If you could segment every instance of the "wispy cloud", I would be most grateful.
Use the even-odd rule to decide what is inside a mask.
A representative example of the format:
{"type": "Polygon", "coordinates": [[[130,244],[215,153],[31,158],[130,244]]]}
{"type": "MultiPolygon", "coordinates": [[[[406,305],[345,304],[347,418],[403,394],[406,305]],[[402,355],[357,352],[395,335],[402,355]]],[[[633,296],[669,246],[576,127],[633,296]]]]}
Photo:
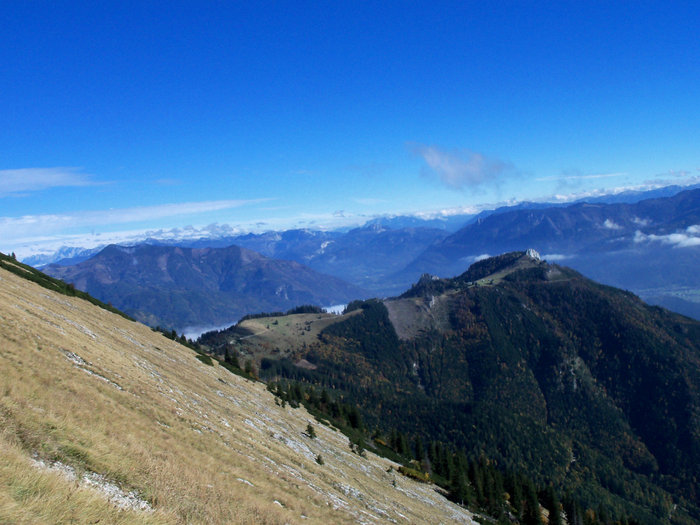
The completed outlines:
{"type": "Polygon", "coordinates": [[[633,223],[643,227],[647,226],[651,224],[651,220],[637,217],[634,217],[632,220],[633,223]]]}
{"type": "Polygon", "coordinates": [[[542,255],[542,259],[551,262],[563,261],[569,259],[573,257],[572,255],[562,254],[558,254],[554,253],[552,254],[546,254],[542,255]]]}
{"type": "Polygon", "coordinates": [[[532,200],[540,202],[569,202],[582,199],[599,197],[609,195],[617,195],[626,192],[639,192],[648,191],[661,188],[672,185],[684,187],[693,185],[700,184],[700,176],[696,177],[691,177],[682,181],[677,181],[666,179],[662,179],[648,180],[641,184],[635,184],[620,186],[609,188],[602,188],[577,192],[559,193],[532,200]]]}
{"type": "Polygon", "coordinates": [[[539,177],[534,180],[539,181],[566,181],[585,180],[600,179],[622,177],[628,174],[624,172],[608,173],[590,174],[586,174],[567,172],[558,176],[539,177]]]}
{"type": "Polygon", "coordinates": [[[668,244],[674,247],[682,248],[687,247],[700,246],[700,225],[694,225],[689,227],[682,231],[665,235],[645,234],[640,231],[635,231],[634,243],[656,242],[660,242],[664,244],[668,244]]]}
{"type": "Polygon", "coordinates": [[[485,254],[476,255],[472,255],[461,258],[460,260],[465,262],[469,264],[472,264],[489,258],[491,255],[487,253],[483,253],[485,254]]]}
{"type": "Polygon", "coordinates": [[[67,187],[88,186],[97,184],[90,175],[81,173],[79,168],[69,167],[52,167],[50,168],[31,168],[0,170],[0,197],[38,191],[58,187],[67,187]]]}
{"type": "Polygon", "coordinates": [[[446,151],[434,146],[429,146],[418,144],[410,144],[409,146],[413,153],[422,157],[427,165],[424,169],[424,173],[435,176],[444,184],[454,190],[473,189],[488,185],[496,185],[502,180],[516,173],[512,165],[501,160],[488,157],[481,153],[461,150],[455,151],[446,151]]]}
{"type": "Polygon", "coordinates": [[[108,225],[136,223],[155,220],[169,217],[193,215],[239,207],[248,204],[264,201],[268,199],[259,199],[255,200],[226,200],[180,203],[128,208],[89,211],[63,214],[29,215],[18,217],[0,217],[0,237],[6,240],[23,238],[36,235],[43,235],[65,231],[75,228],[93,228],[108,225]]]}
{"type": "MultiPolygon", "coordinates": [[[[666,173],[660,174],[654,179],[645,180],[645,184],[658,187],[672,185],[687,186],[700,183],[700,175],[693,175],[692,172],[683,170],[673,170],[666,173]]],[[[699,169],[696,171],[700,171],[700,167],[699,169]]]]}

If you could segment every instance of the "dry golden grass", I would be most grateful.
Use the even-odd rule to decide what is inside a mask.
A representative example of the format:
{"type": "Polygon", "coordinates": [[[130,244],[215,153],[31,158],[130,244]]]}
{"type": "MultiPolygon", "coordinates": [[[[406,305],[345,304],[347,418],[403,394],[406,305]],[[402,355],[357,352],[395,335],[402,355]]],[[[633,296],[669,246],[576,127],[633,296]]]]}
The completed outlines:
{"type": "Polygon", "coordinates": [[[324,313],[320,314],[295,314],[276,317],[268,317],[248,319],[241,322],[240,326],[248,330],[251,334],[239,339],[239,349],[244,356],[251,356],[259,363],[262,358],[272,356],[292,357],[310,344],[316,341],[320,332],[326,327],[359,313],[358,309],[347,314],[341,315],[324,313]]]}
{"type": "Polygon", "coordinates": [[[140,325],[100,309],[80,299],[61,296],[0,269],[0,523],[384,523],[470,523],[469,513],[445,500],[429,486],[410,481],[391,470],[392,463],[369,453],[366,459],[351,453],[346,436],[316,423],[303,409],[281,408],[263,386],[235,376],[220,366],[207,366],[196,359],[193,352],[140,325]],[[97,472],[126,491],[135,491],[153,506],[153,511],[119,510],[100,492],[58,473],[37,467],[31,457],[72,466],[79,475],[97,472]],[[304,434],[310,421],[319,437],[311,439],[304,434]],[[324,465],[316,464],[316,455],[323,455],[324,465]]]}

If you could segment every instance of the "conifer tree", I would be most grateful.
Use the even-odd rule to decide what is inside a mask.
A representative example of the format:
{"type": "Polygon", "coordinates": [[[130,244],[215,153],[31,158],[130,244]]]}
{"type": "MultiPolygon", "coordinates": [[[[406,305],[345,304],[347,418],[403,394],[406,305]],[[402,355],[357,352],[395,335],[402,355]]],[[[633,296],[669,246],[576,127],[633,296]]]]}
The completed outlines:
{"type": "Polygon", "coordinates": [[[523,520],[524,525],[543,525],[540,508],[536,490],[533,483],[529,479],[525,486],[525,506],[523,520]]]}
{"type": "Polygon", "coordinates": [[[563,525],[560,501],[552,485],[549,485],[545,493],[546,500],[545,503],[549,511],[549,525],[563,525]]]}
{"type": "Polygon", "coordinates": [[[313,439],[316,438],[316,433],[314,427],[310,424],[312,423],[308,423],[306,428],[306,432],[309,437],[313,439]]]}
{"type": "Polygon", "coordinates": [[[424,458],[424,450],[422,441],[419,435],[415,437],[414,444],[414,457],[418,462],[422,462],[424,458]]]}

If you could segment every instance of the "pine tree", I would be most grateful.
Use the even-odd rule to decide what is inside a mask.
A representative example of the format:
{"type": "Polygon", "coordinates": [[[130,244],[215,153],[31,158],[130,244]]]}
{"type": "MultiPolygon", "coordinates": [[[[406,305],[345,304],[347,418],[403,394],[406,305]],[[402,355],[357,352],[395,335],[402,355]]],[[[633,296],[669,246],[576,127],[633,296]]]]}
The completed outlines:
{"type": "Polygon", "coordinates": [[[542,520],[540,508],[536,490],[533,483],[529,479],[525,486],[525,506],[523,520],[523,525],[542,525],[542,520]]]}
{"type": "Polygon", "coordinates": [[[362,424],[360,415],[357,407],[353,405],[348,414],[348,421],[351,427],[355,429],[361,428],[362,424]]]}
{"type": "Polygon", "coordinates": [[[316,433],[314,427],[310,424],[312,423],[308,423],[306,428],[306,432],[309,437],[313,439],[316,438],[316,433]]]}
{"type": "Polygon", "coordinates": [[[520,481],[516,479],[514,483],[511,495],[511,506],[513,509],[515,515],[518,519],[522,519],[524,512],[524,497],[520,481]]]}
{"type": "Polygon", "coordinates": [[[424,449],[422,441],[419,435],[415,437],[414,444],[414,457],[418,462],[422,462],[424,458],[424,449]]]}
{"type": "Polygon", "coordinates": [[[224,361],[229,364],[236,368],[240,368],[238,357],[235,349],[231,348],[231,350],[228,344],[225,348],[225,352],[224,361]]]}
{"type": "Polygon", "coordinates": [[[546,499],[545,504],[549,510],[549,525],[563,525],[562,515],[560,502],[558,497],[552,485],[549,485],[545,493],[545,497],[546,499]]]}
{"type": "Polygon", "coordinates": [[[410,451],[406,437],[404,434],[399,432],[398,437],[398,453],[403,456],[409,456],[410,451]]]}

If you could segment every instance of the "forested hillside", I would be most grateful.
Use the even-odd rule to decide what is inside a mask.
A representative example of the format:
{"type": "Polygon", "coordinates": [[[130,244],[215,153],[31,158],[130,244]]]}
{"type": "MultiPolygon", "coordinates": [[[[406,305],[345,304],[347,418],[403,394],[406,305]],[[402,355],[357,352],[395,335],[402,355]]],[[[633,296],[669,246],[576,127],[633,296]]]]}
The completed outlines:
{"type": "Polygon", "coordinates": [[[386,443],[395,432],[422,444],[411,453],[424,457],[432,446],[448,447],[473,462],[485,461],[501,472],[528,476],[542,491],[549,486],[560,496],[569,495],[581,509],[591,509],[603,524],[631,520],[641,523],[693,523],[700,520],[697,502],[700,485],[700,323],[656,307],[650,307],[630,293],[596,284],[570,269],[546,263],[520,252],[478,262],[463,275],[451,280],[425,278],[399,299],[353,303],[362,313],[327,327],[307,350],[295,356],[314,364],[314,371],[302,373],[293,367],[273,369],[279,378],[292,375],[342,395],[344,399],[358,405],[368,427],[386,443]],[[399,338],[392,319],[399,315],[412,317],[402,322],[422,327],[399,338]]]}

